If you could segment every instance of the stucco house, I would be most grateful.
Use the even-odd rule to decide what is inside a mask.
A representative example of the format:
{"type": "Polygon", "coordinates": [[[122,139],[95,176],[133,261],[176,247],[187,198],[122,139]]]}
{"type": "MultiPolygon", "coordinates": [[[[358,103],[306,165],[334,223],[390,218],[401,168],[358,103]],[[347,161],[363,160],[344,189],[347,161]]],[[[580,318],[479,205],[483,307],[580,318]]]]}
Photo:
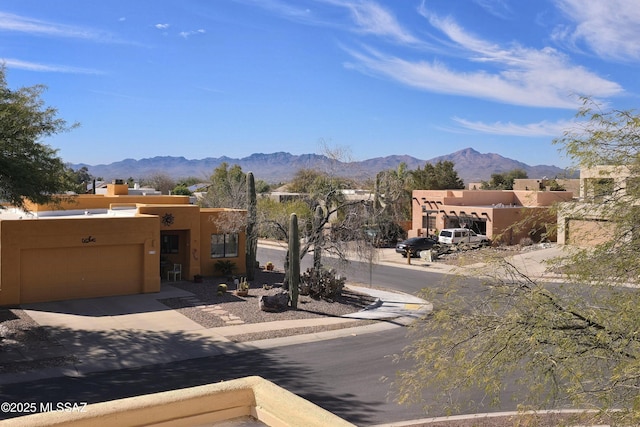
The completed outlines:
{"type": "Polygon", "coordinates": [[[594,167],[581,169],[580,174],[579,199],[573,202],[562,204],[558,212],[558,244],[563,244],[581,246],[593,246],[611,239],[614,234],[615,225],[610,220],[606,203],[607,199],[613,196],[618,198],[623,197],[629,186],[637,187],[640,181],[637,176],[633,175],[629,167],[623,166],[600,165],[594,167]]]}
{"type": "MultiPolygon", "coordinates": [[[[436,235],[440,229],[448,228],[465,227],[486,235],[491,241],[508,244],[518,244],[523,237],[541,238],[541,231],[532,237],[530,233],[533,229],[544,230],[546,224],[556,224],[556,214],[549,208],[554,204],[572,199],[574,193],[567,191],[459,190],[414,190],[412,194],[412,225],[408,237],[436,235]],[[509,226],[527,219],[525,228],[513,231],[509,226]]],[[[544,236],[549,240],[554,240],[556,235],[551,234],[544,236]]]]}
{"type": "Polygon", "coordinates": [[[190,204],[189,196],[172,196],[148,194],[131,195],[126,184],[115,182],[108,185],[106,194],[89,194],[75,195],[56,206],[28,205],[28,213],[8,207],[0,210],[0,302],[2,306],[36,302],[117,295],[158,292],[162,280],[168,280],[166,272],[178,263],[182,273],[170,279],[192,280],[195,275],[210,276],[218,274],[215,267],[217,261],[226,260],[235,263],[235,274],[245,274],[245,234],[246,210],[209,208],[203,208],[190,204]]]}

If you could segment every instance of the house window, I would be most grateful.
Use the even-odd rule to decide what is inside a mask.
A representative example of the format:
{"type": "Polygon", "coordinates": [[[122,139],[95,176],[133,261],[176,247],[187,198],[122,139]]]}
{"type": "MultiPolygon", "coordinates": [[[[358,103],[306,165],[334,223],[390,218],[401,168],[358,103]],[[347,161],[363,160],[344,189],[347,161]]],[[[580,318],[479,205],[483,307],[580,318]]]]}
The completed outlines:
{"type": "Polygon", "coordinates": [[[221,258],[238,257],[238,233],[228,233],[226,234],[211,234],[211,258],[221,258]]]}
{"type": "Polygon", "coordinates": [[[175,254],[179,253],[179,235],[163,235],[161,241],[161,254],[175,254]]]}
{"type": "Polygon", "coordinates": [[[434,215],[424,215],[422,218],[422,228],[427,229],[435,229],[436,227],[436,216],[434,215]]]}

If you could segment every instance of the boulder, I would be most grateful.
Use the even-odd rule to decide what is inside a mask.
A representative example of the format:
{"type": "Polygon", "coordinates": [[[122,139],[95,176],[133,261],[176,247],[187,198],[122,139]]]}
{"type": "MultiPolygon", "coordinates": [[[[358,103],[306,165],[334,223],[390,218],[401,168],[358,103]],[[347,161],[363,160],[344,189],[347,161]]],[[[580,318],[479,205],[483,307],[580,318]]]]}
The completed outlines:
{"type": "Polygon", "coordinates": [[[262,311],[271,312],[279,312],[283,311],[287,309],[289,300],[289,296],[288,292],[284,290],[280,290],[279,292],[273,295],[264,295],[259,298],[259,306],[262,311]]]}

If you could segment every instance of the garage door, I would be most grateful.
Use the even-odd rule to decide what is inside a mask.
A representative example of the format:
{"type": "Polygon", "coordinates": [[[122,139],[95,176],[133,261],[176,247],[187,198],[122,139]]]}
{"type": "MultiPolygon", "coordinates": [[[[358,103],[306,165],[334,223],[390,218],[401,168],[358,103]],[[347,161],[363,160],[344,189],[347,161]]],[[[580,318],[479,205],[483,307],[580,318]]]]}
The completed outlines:
{"type": "Polygon", "coordinates": [[[142,289],[143,245],[124,245],[117,246],[82,247],[78,248],[29,249],[21,252],[21,303],[37,302],[140,293],[142,289]]]}

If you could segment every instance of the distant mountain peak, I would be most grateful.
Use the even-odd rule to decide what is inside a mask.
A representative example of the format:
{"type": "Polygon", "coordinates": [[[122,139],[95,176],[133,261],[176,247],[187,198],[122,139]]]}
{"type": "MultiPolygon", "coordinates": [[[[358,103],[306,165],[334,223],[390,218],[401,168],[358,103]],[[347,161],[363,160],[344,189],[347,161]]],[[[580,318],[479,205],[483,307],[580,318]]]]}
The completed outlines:
{"type": "Polygon", "coordinates": [[[407,155],[393,155],[349,163],[337,162],[323,155],[312,154],[293,155],[287,152],[263,153],[255,153],[240,159],[225,157],[188,160],[184,157],[159,156],[137,160],[129,159],[105,165],[92,166],[85,164],[72,165],[73,168],[87,167],[90,174],[108,180],[131,177],[140,179],[159,173],[166,174],[175,179],[194,177],[202,179],[210,176],[214,170],[224,162],[231,166],[237,164],[246,172],[252,171],[256,178],[275,184],[289,181],[299,169],[335,170],[338,175],[361,180],[370,179],[383,170],[396,169],[400,163],[405,163],[410,170],[422,167],[427,163],[435,164],[439,161],[450,161],[454,163],[454,168],[466,184],[490,179],[491,174],[507,172],[516,169],[522,169],[532,178],[551,177],[561,175],[567,171],[557,167],[543,165],[533,166],[492,153],[481,153],[470,147],[428,160],[423,160],[407,155]]]}

